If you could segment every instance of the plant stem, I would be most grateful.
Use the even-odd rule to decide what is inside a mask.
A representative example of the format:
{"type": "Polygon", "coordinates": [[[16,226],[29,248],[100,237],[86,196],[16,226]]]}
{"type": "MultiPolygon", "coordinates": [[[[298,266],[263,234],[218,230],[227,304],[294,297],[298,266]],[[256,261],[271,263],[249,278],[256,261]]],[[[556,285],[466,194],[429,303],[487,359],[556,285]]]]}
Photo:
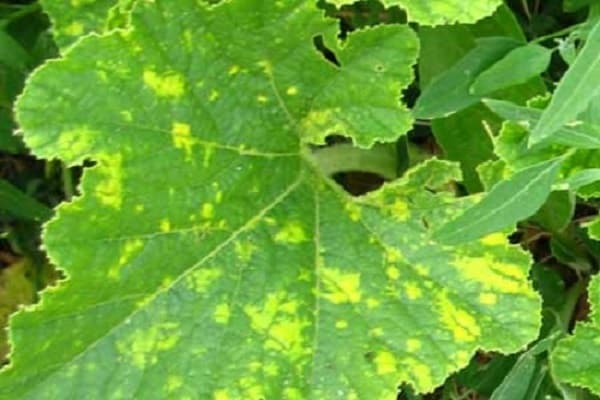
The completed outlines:
{"type": "Polygon", "coordinates": [[[65,164],[61,164],[61,170],[63,185],[63,189],[66,201],[70,201],[74,194],[74,188],[73,179],[71,171],[65,164]]]}
{"type": "Polygon", "coordinates": [[[531,43],[538,43],[542,41],[556,37],[565,35],[582,26],[585,23],[580,23],[560,30],[543,36],[541,36],[532,40],[531,43]]]}
{"type": "Polygon", "coordinates": [[[562,326],[563,332],[568,333],[572,317],[575,311],[580,297],[585,291],[587,287],[587,279],[579,279],[567,292],[565,301],[560,311],[560,317],[562,322],[562,326]]]}
{"type": "Polygon", "coordinates": [[[374,173],[379,175],[387,180],[391,180],[397,177],[397,164],[396,143],[390,144],[376,144],[370,149],[363,149],[355,147],[350,144],[341,144],[319,149],[313,152],[312,156],[323,173],[331,177],[334,173],[356,171],[374,173]]]}

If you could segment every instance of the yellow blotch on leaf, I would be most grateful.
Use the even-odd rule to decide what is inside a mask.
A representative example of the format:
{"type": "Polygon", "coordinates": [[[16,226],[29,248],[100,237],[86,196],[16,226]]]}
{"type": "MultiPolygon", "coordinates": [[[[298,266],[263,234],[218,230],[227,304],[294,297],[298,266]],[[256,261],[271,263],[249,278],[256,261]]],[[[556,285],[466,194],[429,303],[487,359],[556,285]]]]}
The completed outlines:
{"type": "Polygon", "coordinates": [[[205,268],[203,269],[199,269],[193,272],[187,276],[186,281],[189,288],[200,294],[205,293],[210,286],[223,274],[219,269],[213,268],[205,268]]]}
{"type": "Polygon", "coordinates": [[[228,391],[225,389],[220,389],[213,392],[213,400],[231,400],[231,398],[229,395],[228,391]]]}
{"type": "Polygon", "coordinates": [[[336,320],[335,327],[338,329],[343,330],[341,329],[346,329],[348,326],[348,321],[344,320],[338,320],[337,322],[336,320]]]}
{"type": "Polygon", "coordinates": [[[481,304],[488,305],[495,305],[497,302],[497,295],[493,293],[485,292],[484,292],[479,295],[479,301],[481,304]]]}
{"type": "Polygon", "coordinates": [[[394,266],[390,266],[386,268],[386,274],[390,280],[398,280],[400,276],[400,270],[394,266]]]}
{"type": "Polygon", "coordinates": [[[191,129],[190,125],[185,123],[178,122],[174,122],[172,126],[171,133],[173,145],[177,148],[183,150],[186,156],[186,160],[191,159],[193,146],[197,143],[196,139],[192,136],[191,129]]]}
{"type": "Polygon", "coordinates": [[[85,29],[84,25],[79,22],[75,21],[65,27],[62,31],[65,35],[70,36],[79,36],[83,34],[85,29]]]}
{"type": "Polygon", "coordinates": [[[236,241],[234,246],[234,250],[238,259],[243,262],[249,262],[255,253],[259,249],[255,245],[248,241],[236,241]]]}
{"type": "Polygon", "coordinates": [[[230,75],[236,75],[240,70],[240,66],[238,65],[233,65],[229,68],[228,73],[230,75]]]}
{"type": "Polygon", "coordinates": [[[452,262],[465,280],[477,282],[485,288],[491,289],[498,292],[510,294],[528,294],[535,297],[535,295],[529,286],[526,269],[522,268],[517,265],[497,261],[492,255],[488,255],[481,257],[458,257],[452,262]]]}
{"type": "Polygon", "coordinates": [[[507,243],[507,238],[505,234],[501,233],[494,233],[486,236],[481,239],[480,240],[481,243],[487,246],[497,246],[506,245],[507,243]]]}
{"type": "Polygon", "coordinates": [[[163,219],[160,223],[160,228],[161,232],[166,233],[171,231],[171,224],[169,220],[167,219],[163,219]]]}
{"type": "Polygon", "coordinates": [[[104,154],[99,157],[104,167],[98,170],[98,173],[102,175],[102,180],[94,187],[94,194],[102,204],[116,209],[120,209],[122,205],[122,183],[123,179],[122,156],[119,154],[104,154]]]}
{"type": "Polygon", "coordinates": [[[336,304],[347,303],[356,303],[360,302],[362,295],[360,288],[360,273],[343,273],[340,269],[332,268],[322,268],[321,271],[324,292],[322,296],[329,301],[336,304]]]}
{"type": "Polygon", "coordinates": [[[154,92],[156,96],[164,98],[170,98],[177,99],[183,96],[185,89],[185,81],[183,76],[175,72],[169,72],[161,74],[151,70],[145,70],[143,74],[143,82],[154,92]]]}
{"type": "Polygon", "coordinates": [[[475,317],[465,310],[461,308],[450,300],[446,292],[438,292],[436,299],[437,311],[440,320],[453,335],[454,340],[458,342],[474,342],[481,334],[481,330],[475,317]]]}
{"type": "Polygon", "coordinates": [[[216,308],[214,314],[215,321],[219,324],[227,324],[229,321],[231,314],[230,308],[228,304],[224,303],[216,306],[216,308]]]}
{"type": "Polygon", "coordinates": [[[412,353],[418,351],[422,348],[422,342],[417,339],[411,338],[406,340],[406,347],[408,351],[412,353]]]}
{"type": "Polygon", "coordinates": [[[201,215],[203,219],[212,219],[214,216],[214,205],[211,203],[203,203],[201,211],[201,215]]]}
{"type": "Polygon", "coordinates": [[[416,282],[406,282],[404,285],[405,292],[408,299],[412,300],[416,300],[422,297],[422,290],[418,285],[416,282]]]}
{"type": "Polygon", "coordinates": [[[178,375],[168,375],[167,380],[166,389],[168,393],[171,393],[182,387],[184,382],[182,377],[178,375]]]}
{"type": "Polygon", "coordinates": [[[434,384],[431,373],[431,368],[427,365],[419,361],[412,357],[407,357],[402,360],[401,367],[406,370],[411,377],[411,380],[415,382],[415,388],[420,391],[427,391],[431,390],[434,386],[434,384]]]}
{"type": "Polygon", "coordinates": [[[397,362],[393,354],[386,351],[382,351],[377,353],[374,359],[377,375],[384,375],[394,373],[397,371],[397,362]]]}
{"type": "Polygon", "coordinates": [[[131,335],[123,340],[116,343],[117,351],[129,360],[132,364],[138,368],[143,369],[150,365],[156,364],[158,360],[158,353],[172,349],[178,342],[181,336],[179,323],[169,322],[154,325],[149,328],[139,329],[135,330],[131,335]]]}
{"type": "Polygon", "coordinates": [[[308,240],[307,236],[301,223],[297,221],[289,221],[276,233],[274,239],[276,242],[292,244],[298,244],[304,242],[308,240]]]}
{"type": "Polygon", "coordinates": [[[407,203],[399,199],[398,198],[390,207],[390,211],[393,217],[398,220],[401,221],[405,221],[409,218],[410,214],[410,211],[408,207],[407,203]]]}
{"type": "Polygon", "coordinates": [[[345,209],[349,216],[351,220],[355,222],[360,220],[361,216],[361,207],[356,204],[352,202],[347,202],[345,205],[345,209]]]}
{"type": "Polygon", "coordinates": [[[110,268],[108,273],[108,277],[112,279],[118,279],[121,268],[131,261],[139,252],[143,247],[144,243],[141,239],[132,239],[125,241],[121,248],[119,260],[117,264],[110,268]]]}

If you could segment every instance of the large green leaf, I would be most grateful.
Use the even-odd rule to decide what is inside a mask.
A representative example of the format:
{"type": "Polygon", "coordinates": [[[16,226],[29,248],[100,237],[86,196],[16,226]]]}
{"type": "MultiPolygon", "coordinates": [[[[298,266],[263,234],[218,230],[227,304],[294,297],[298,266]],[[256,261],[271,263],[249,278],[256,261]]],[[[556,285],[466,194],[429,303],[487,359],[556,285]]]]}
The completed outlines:
{"type": "Polygon", "coordinates": [[[584,46],[574,63],[570,67],[559,83],[549,105],[544,111],[539,121],[532,130],[530,141],[532,145],[552,136],[557,131],[566,124],[571,123],[580,113],[586,109],[594,97],[600,94],[600,18],[590,33],[584,46]]]}
{"type": "Polygon", "coordinates": [[[50,62],[34,74],[18,104],[18,117],[27,142],[38,156],[61,158],[71,164],[90,158],[98,164],[83,174],[82,196],[58,209],[56,217],[46,225],[44,240],[49,256],[70,278],[57,289],[48,290],[34,312],[21,312],[11,319],[11,337],[14,348],[10,367],[0,376],[0,398],[38,399],[185,398],[216,399],[394,399],[398,382],[411,382],[419,391],[429,391],[468,361],[476,349],[515,352],[538,335],[540,302],[527,280],[529,258],[497,233],[461,246],[444,246],[430,240],[428,230],[460,214],[475,199],[454,197],[447,183],[460,178],[457,165],[433,159],[375,193],[354,200],[316,170],[309,146],[331,132],[347,134],[363,145],[402,134],[411,124],[408,111],[398,102],[400,90],[412,80],[411,69],[417,55],[417,38],[407,26],[387,26],[353,33],[345,44],[337,41],[337,21],[325,20],[312,3],[300,0],[274,4],[256,1],[230,1],[209,9],[194,0],[140,2],[132,17],[132,30],[85,38],[72,47],[63,60],[50,62]],[[336,55],[341,66],[330,64],[312,46],[317,34],[336,55]]]}
{"type": "MultiPolygon", "coordinates": [[[[410,21],[425,25],[441,25],[450,24],[458,22],[465,23],[473,23],[485,17],[490,15],[502,4],[502,0],[477,0],[466,2],[459,0],[382,0],[382,3],[387,6],[399,6],[406,10],[410,21]]],[[[352,4],[355,0],[330,0],[329,2],[337,5],[352,4]]]]}

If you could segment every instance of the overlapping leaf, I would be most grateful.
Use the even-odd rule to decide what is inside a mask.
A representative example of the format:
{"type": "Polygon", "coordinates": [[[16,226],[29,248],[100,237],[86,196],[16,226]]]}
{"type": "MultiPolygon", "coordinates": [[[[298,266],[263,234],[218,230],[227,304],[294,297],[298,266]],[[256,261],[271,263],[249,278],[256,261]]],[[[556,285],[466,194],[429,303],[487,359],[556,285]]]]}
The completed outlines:
{"type": "MultiPolygon", "coordinates": [[[[472,23],[490,15],[503,3],[499,0],[478,0],[467,2],[459,0],[381,0],[387,6],[399,6],[407,11],[409,20],[424,25],[439,25],[450,24],[458,22],[465,23],[472,23]]],[[[329,2],[337,5],[352,4],[354,0],[331,0],[329,2]]]]}
{"type": "Polygon", "coordinates": [[[432,160],[374,194],[353,200],[315,170],[309,143],[319,143],[329,133],[344,133],[363,146],[404,133],[412,123],[408,112],[399,102],[401,88],[409,83],[417,51],[416,37],[407,26],[380,27],[352,34],[346,44],[337,43],[335,21],[325,20],[312,3],[298,0],[273,4],[256,1],[230,1],[209,10],[194,0],[158,0],[140,3],[132,18],[133,31],[87,38],[73,47],[64,60],[51,62],[34,76],[19,103],[18,114],[27,142],[36,154],[77,163],[89,157],[98,163],[83,176],[82,197],[59,208],[57,217],[46,226],[45,245],[53,261],[64,269],[70,278],[59,289],[46,292],[38,311],[21,313],[12,319],[11,335],[15,350],[11,365],[0,378],[0,397],[30,399],[183,398],[392,399],[398,382],[407,381],[423,392],[429,390],[466,362],[476,348],[515,352],[538,334],[539,301],[527,282],[528,258],[498,234],[453,248],[429,240],[429,229],[454,217],[474,201],[469,198],[456,200],[446,184],[460,177],[456,165],[432,160]],[[313,37],[320,35],[342,66],[330,64],[313,47],[313,37]]]}
{"type": "Polygon", "coordinates": [[[598,352],[592,350],[598,348],[598,339],[600,336],[600,327],[598,317],[598,308],[600,305],[600,282],[597,278],[592,281],[589,290],[589,300],[592,306],[592,312],[591,321],[584,323],[580,323],[576,328],[573,336],[561,341],[551,356],[554,375],[561,381],[588,388],[600,395],[600,360],[598,352]]]}
{"type": "Polygon", "coordinates": [[[70,1],[40,0],[40,2],[52,20],[55,39],[60,48],[66,48],[83,35],[93,32],[101,33],[106,31],[113,25],[121,25],[126,19],[128,12],[135,0],[74,0],[70,1]]]}

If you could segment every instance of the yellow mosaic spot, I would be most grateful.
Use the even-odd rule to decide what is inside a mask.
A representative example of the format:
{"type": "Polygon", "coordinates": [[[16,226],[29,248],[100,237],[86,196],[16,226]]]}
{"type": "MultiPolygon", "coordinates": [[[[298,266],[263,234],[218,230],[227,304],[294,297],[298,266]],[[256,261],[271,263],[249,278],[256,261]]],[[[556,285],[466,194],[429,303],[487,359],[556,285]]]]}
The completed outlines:
{"type": "Polygon", "coordinates": [[[323,282],[323,288],[325,292],[321,295],[326,299],[335,304],[346,303],[356,303],[360,302],[362,295],[360,288],[360,273],[343,273],[340,269],[330,268],[322,268],[321,271],[323,282]]]}
{"type": "Polygon", "coordinates": [[[298,94],[298,88],[295,86],[291,86],[287,88],[286,93],[286,94],[290,96],[294,96],[298,94]]]}
{"type": "Polygon", "coordinates": [[[209,166],[211,160],[215,150],[215,145],[213,144],[207,144],[204,146],[203,165],[205,168],[209,166]]]}
{"type": "Polygon", "coordinates": [[[219,269],[215,268],[207,269],[200,269],[195,271],[189,275],[186,279],[189,286],[188,287],[198,293],[201,294],[205,293],[210,286],[223,274],[219,269]]]}
{"type": "Polygon", "coordinates": [[[158,353],[172,349],[178,342],[181,336],[180,327],[178,323],[170,322],[166,322],[152,326],[149,328],[139,329],[135,331],[128,337],[116,343],[117,351],[128,359],[132,364],[141,369],[143,369],[150,365],[156,364],[158,360],[158,353]]]}
{"type": "Polygon", "coordinates": [[[192,51],[194,47],[193,43],[194,43],[192,31],[190,29],[186,29],[183,33],[183,41],[185,45],[185,47],[188,51],[192,51]]]}
{"type": "Polygon", "coordinates": [[[65,35],[70,36],[79,36],[83,34],[85,29],[84,25],[81,23],[76,21],[74,22],[73,22],[67,26],[62,30],[65,35]]]}
{"type": "Polygon", "coordinates": [[[437,310],[439,317],[444,325],[452,332],[455,341],[460,342],[474,342],[481,334],[481,330],[475,317],[457,305],[451,302],[446,292],[438,292],[436,300],[437,310]]]}
{"type": "Polygon", "coordinates": [[[479,301],[481,304],[488,305],[495,305],[497,302],[497,295],[493,293],[485,292],[484,292],[479,295],[479,301]]]}
{"type": "Polygon", "coordinates": [[[213,394],[213,400],[229,400],[231,399],[229,395],[227,390],[223,389],[218,389],[220,390],[216,390],[213,394]]]}
{"type": "Polygon", "coordinates": [[[431,368],[427,365],[411,357],[408,357],[402,360],[402,367],[407,370],[412,377],[412,379],[415,383],[415,387],[420,391],[426,391],[431,389],[434,385],[431,373],[431,368]]]}
{"type": "Polygon", "coordinates": [[[367,308],[372,309],[377,307],[380,305],[380,301],[374,298],[368,298],[366,302],[367,304],[367,308]]]}
{"type": "Polygon", "coordinates": [[[391,205],[390,210],[392,214],[397,220],[401,221],[405,221],[409,218],[410,214],[410,212],[407,203],[399,199],[398,199],[391,205]]]}
{"type": "Polygon", "coordinates": [[[125,122],[132,122],[133,120],[133,116],[131,112],[129,111],[121,111],[120,114],[122,118],[125,122]]]}
{"type": "Polygon", "coordinates": [[[422,347],[422,343],[420,340],[412,338],[406,340],[406,347],[409,352],[414,352],[419,351],[422,347]]]}
{"type": "Polygon", "coordinates": [[[285,224],[284,227],[278,231],[273,239],[277,242],[292,244],[298,244],[307,241],[308,239],[301,223],[296,221],[290,221],[285,224]]]}
{"type": "Polygon", "coordinates": [[[210,102],[213,102],[217,100],[220,96],[220,94],[218,90],[214,89],[212,89],[211,93],[210,93],[208,98],[210,102]]]}
{"type": "Polygon", "coordinates": [[[286,388],[285,390],[284,388],[283,398],[287,400],[303,400],[306,398],[305,397],[299,389],[295,388],[286,388]]]}
{"type": "Polygon", "coordinates": [[[120,154],[113,154],[111,155],[105,154],[99,157],[103,165],[103,169],[98,169],[98,173],[102,175],[102,180],[95,186],[94,191],[95,195],[102,204],[117,209],[121,208],[123,199],[122,194],[122,182],[123,178],[122,157],[120,154]]]}
{"type": "Polygon", "coordinates": [[[231,314],[230,308],[228,304],[224,303],[217,305],[217,306],[214,313],[214,317],[216,322],[220,324],[227,324],[229,321],[231,314]]]}
{"type": "Polygon", "coordinates": [[[352,202],[347,202],[345,205],[345,209],[349,216],[352,221],[359,221],[361,217],[361,207],[352,202]]]}
{"type": "Polygon", "coordinates": [[[398,280],[400,276],[400,270],[397,268],[393,266],[389,266],[386,270],[386,274],[390,280],[398,280]]]}
{"type": "Polygon", "coordinates": [[[177,148],[183,150],[186,156],[186,159],[191,159],[192,153],[192,149],[196,142],[196,139],[192,136],[191,129],[190,125],[185,123],[178,122],[174,122],[172,126],[171,132],[173,145],[177,148]]]}
{"type": "Polygon", "coordinates": [[[166,386],[167,392],[171,393],[175,391],[183,386],[183,379],[181,376],[177,375],[169,375],[167,378],[167,384],[166,386]]]}
{"type": "Polygon", "coordinates": [[[166,233],[171,231],[171,224],[169,220],[167,219],[163,219],[160,223],[160,228],[161,232],[166,233]]]}
{"type": "Polygon", "coordinates": [[[145,209],[145,208],[144,204],[137,204],[136,206],[135,204],[134,210],[136,213],[140,213],[144,211],[145,209]]]}
{"type": "Polygon", "coordinates": [[[243,262],[246,263],[250,261],[252,257],[258,249],[255,245],[248,241],[237,241],[234,246],[234,250],[238,259],[243,262]]]}
{"type": "Polygon", "coordinates": [[[507,244],[507,239],[505,234],[501,233],[494,233],[483,237],[480,241],[481,243],[487,246],[498,246],[507,244]]]}
{"type": "Polygon", "coordinates": [[[222,191],[218,191],[215,195],[215,203],[220,204],[222,202],[223,198],[223,193],[222,191]]]}
{"type": "Polygon", "coordinates": [[[396,248],[392,247],[385,247],[385,255],[386,261],[392,263],[401,262],[404,260],[402,255],[400,251],[396,248]]]}
{"type": "Polygon", "coordinates": [[[258,95],[257,97],[257,101],[261,103],[266,103],[268,101],[268,97],[264,95],[258,95]]]}
{"type": "Polygon", "coordinates": [[[375,327],[377,328],[372,328],[369,332],[369,336],[374,337],[379,337],[383,336],[384,330],[380,327],[375,327]]]}
{"type": "Polygon", "coordinates": [[[493,256],[486,255],[482,257],[458,257],[452,262],[465,280],[477,282],[485,288],[494,289],[492,291],[511,294],[527,294],[534,295],[529,287],[526,269],[522,268],[515,264],[511,264],[497,261],[493,256]]]}
{"type": "Polygon", "coordinates": [[[125,241],[121,248],[119,260],[117,264],[110,268],[108,273],[108,277],[112,279],[118,279],[121,268],[130,262],[139,252],[143,247],[144,243],[141,239],[132,239],[125,241]]]}
{"type": "Polygon", "coordinates": [[[169,98],[180,98],[184,93],[185,81],[182,75],[174,72],[169,72],[161,74],[151,70],[145,70],[143,74],[143,81],[158,97],[169,98]]]}
{"type": "Polygon", "coordinates": [[[230,75],[236,75],[240,70],[240,66],[238,65],[233,65],[229,68],[228,73],[230,75]]]}
{"type": "Polygon", "coordinates": [[[411,300],[415,300],[421,298],[422,296],[422,291],[420,287],[418,286],[416,282],[408,282],[404,284],[404,290],[405,288],[407,298],[411,300]]]}
{"type": "Polygon", "coordinates": [[[300,318],[296,312],[292,313],[288,311],[296,311],[297,305],[290,305],[286,298],[286,292],[269,293],[265,303],[262,308],[254,305],[248,305],[244,307],[244,311],[250,319],[252,329],[267,338],[264,345],[266,350],[273,350],[282,351],[292,359],[296,359],[304,355],[306,350],[305,341],[302,331],[311,324],[300,318]]]}
{"type": "Polygon", "coordinates": [[[211,203],[204,203],[202,206],[201,214],[202,218],[207,219],[212,219],[214,216],[214,205],[211,203]]]}
{"type": "Polygon", "coordinates": [[[269,76],[272,75],[272,65],[270,61],[268,60],[262,60],[258,62],[257,65],[262,68],[264,73],[269,76]]]}
{"type": "Polygon", "coordinates": [[[392,353],[386,351],[378,352],[374,360],[376,369],[378,375],[384,375],[397,372],[397,363],[395,358],[392,353]]]}
{"type": "Polygon", "coordinates": [[[348,322],[345,320],[338,320],[337,322],[336,320],[335,327],[338,329],[346,329],[348,326],[348,322]]]}

